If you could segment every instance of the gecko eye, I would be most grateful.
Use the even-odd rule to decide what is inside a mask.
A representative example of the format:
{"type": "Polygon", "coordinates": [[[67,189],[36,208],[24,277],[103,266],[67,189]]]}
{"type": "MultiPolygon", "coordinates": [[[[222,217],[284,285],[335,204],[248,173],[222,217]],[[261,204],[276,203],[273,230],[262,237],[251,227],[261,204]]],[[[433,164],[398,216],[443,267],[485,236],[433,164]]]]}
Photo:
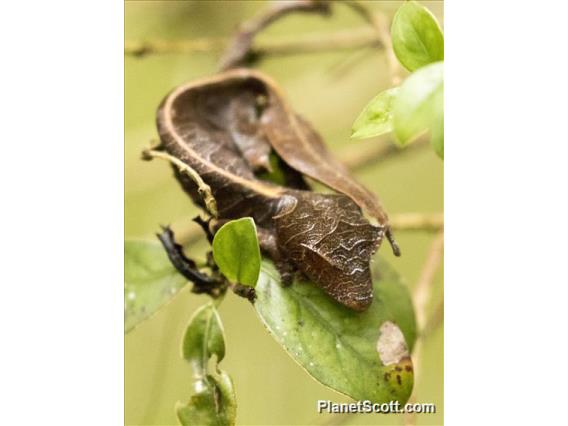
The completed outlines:
{"type": "Polygon", "coordinates": [[[257,119],[259,119],[264,111],[268,104],[268,100],[267,96],[263,94],[260,94],[256,96],[255,101],[255,110],[257,119]]]}

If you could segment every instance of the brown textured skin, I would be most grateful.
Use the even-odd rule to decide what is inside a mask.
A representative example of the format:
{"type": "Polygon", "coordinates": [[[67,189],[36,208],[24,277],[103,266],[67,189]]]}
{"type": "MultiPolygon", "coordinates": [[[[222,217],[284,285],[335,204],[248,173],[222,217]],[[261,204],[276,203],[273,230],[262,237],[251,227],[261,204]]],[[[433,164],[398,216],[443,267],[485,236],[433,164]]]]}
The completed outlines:
{"type": "MultiPolygon", "coordinates": [[[[373,195],[349,176],[345,168],[330,155],[318,134],[302,119],[290,110],[272,81],[259,73],[248,70],[234,70],[214,77],[179,87],[165,98],[158,110],[157,126],[164,149],[193,168],[211,188],[216,201],[220,220],[251,216],[259,229],[259,239],[264,252],[274,260],[282,273],[284,281],[289,281],[291,270],[298,269],[340,303],[359,312],[366,309],[373,300],[372,285],[369,265],[371,256],[381,243],[388,223],[386,215],[373,195]],[[257,178],[254,173],[269,169],[268,156],[273,148],[285,163],[286,186],[280,186],[257,178]],[[320,181],[343,194],[321,194],[308,191],[302,173],[320,181]],[[379,220],[379,226],[372,226],[363,215],[360,207],[365,208],[379,220]]],[[[203,206],[193,181],[176,170],[175,174],[183,188],[198,205],[203,206]]]]}

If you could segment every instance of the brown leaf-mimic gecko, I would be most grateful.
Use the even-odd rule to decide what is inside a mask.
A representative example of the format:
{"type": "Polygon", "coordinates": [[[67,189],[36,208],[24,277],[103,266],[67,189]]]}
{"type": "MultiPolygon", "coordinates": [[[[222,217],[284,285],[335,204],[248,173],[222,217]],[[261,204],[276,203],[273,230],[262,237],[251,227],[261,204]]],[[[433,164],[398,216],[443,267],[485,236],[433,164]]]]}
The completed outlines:
{"type": "MultiPolygon", "coordinates": [[[[211,189],[217,208],[217,223],[248,216],[253,218],[257,227],[261,250],[274,261],[283,276],[283,281],[290,281],[292,272],[299,271],[323,289],[338,302],[354,310],[363,311],[372,303],[373,295],[369,260],[386,235],[398,256],[399,250],[391,235],[387,216],[375,196],[351,177],[345,167],[330,154],[320,137],[308,123],[291,110],[275,83],[268,77],[256,71],[237,69],[176,88],[162,101],[157,114],[157,123],[162,149],[194,170],[211,189]],[[271,170],[270,154],[277,155],[285,180],[281,186],[258,177],[271,170]],[[310,191],[303,176],[318,180],[338,193],[324,194],[310,191]],[[368,212],[378,223],[374,226],[363,216],[362,209],[368,212]]],[[[176,177],[184,189],[199,206],[206,208],[194,180],[174,167],[176,177]]]]}

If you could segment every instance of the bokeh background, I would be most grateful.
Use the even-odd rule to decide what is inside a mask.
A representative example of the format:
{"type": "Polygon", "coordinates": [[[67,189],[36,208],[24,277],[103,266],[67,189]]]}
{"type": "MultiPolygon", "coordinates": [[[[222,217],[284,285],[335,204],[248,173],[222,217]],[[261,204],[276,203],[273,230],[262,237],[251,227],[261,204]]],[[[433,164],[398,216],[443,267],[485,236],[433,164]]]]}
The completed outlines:
{"type": "MultiPolygon", "coordinates": [[[[170,224],[181,234],[195,226],[190,220],[198,212],[178,186],[168,165],[161,161],[142,162],[139,153],[157,136],[154,121],[156,108],[164,96],[176,85],[214,73],[221,51],[214,49],[208,52],[154,55],[139,57],[125,56],[125,238],[153,238],[160,224],[170,224]]],[[[234,379],[238,402],[237,425],[310,425],[314,424],[389,425],[405,424],[402,415],[321,415],[316,413],[316,401],[321,398],[346,403],[349,399],[317,383],[298,366],[266,332],[248,302],[229,294],[219,308],[226,330],[227,355],[221,365],[234,379]]],[[[375,94],[391,85],[383,50],[367,48],[356,51],[342,51],[269,58],[257,66],[280,83],[294,108],[308,119],[340,157],[359,150],[366,144],[387,143],[388,139],[377,138],[361,141],[349,140],[351,124],[364,106],[375,94]]],[[[125,337],[125,425],[177,425],[174,402],[187,400],[191,392],[191,368],[180,357],[180,342],[187,322],[193,311],[206,301],[206,297],[194,295],[186,288],[168,305],[125,337]]],[[[249,18],[269,3],[262,1],[126,1],[125,6],[125,40],[226,38],[232,35],[240,22],[249,18]]],[[[443,212],[443,164],[427,146],[359,170],[355,176],[379,195],[390,215],[407,212],[443,212]]],[[[443,326],[439,326],[425,341],[414,394],[417,401],[436,403],[436,415],[418,415],[417,425],[442,425],[443,418],[443,326]]],[[[332,17],[326,18],[316,15],[290,15],[262,32],[258,40],[278,40],[313,33],[321,34],[357,28],[367,25],[347,7],[336,4],[332,17]]],[[[394,258],[385,244],[380,253],[397,269],[411,290],[416,282],[433,236],[426,232],[397,232],[397,238],[403,250],[402,258],[394,258]]],[[[436,277],[428,311],[432,311],[443,298],[443,279],[441,270],[436,277]]],[[[401,2],[374,1],[366,3],[368,7],[392,16],[401,2]]],[[[443,24],[443,2],[423,2],[435,15],[443,24]]],[[[189,250],[193,257],[202,258],[206,245],[198,243],[189,250]]]]}

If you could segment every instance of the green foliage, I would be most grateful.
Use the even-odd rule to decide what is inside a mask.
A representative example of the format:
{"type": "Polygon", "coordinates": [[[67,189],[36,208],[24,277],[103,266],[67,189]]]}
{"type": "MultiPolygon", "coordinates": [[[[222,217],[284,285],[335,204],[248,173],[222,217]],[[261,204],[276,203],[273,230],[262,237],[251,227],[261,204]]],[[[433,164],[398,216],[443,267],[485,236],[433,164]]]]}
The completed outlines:
{"type": "Polygon", "coordinates": [[[129,332],[139,323],[150,316],[176,295],[180,289],[186,285],[187,280],[175,270],[161,245],[157,242],[145,241],[125,241],[124,250],[124,268],[125,332],[129,332]]]}
{"type": "Polygon", "coordinates": [[[434,16],[424,7],[415,1],[407,1],[399,8],[394,18],[391,30],[393,48],[400,62],[408,69],[415,72],[408,77],[399,88],[392,88],[380,93],[365,107],[353,125],[352,138],[357,139],[377,136],[394,130],[397,145],[403,146],[417,139],[423,134],[429,133],[431,145],[439,157],[443,159],[444,153],[444,93],[443,74],[444,40],[440,27],[434,16]]]}
{"type": "Polygon", "coordinates": [[[389,321],[397,325],[410,347],[416,339],[415,319],[409,294],[397,275],[386,263],[380,262],[380,276],[374,282],[374,301],[367,311],[358,313],[338,304],[313,283],[295,282],[292,286],[283,287],[278,273],[270,261],[263,260],[259,281],[256,287],[257,298],[254,305],[261,319],[278,343],[316,380],[337,391],[358,400],[370,400],[377,403],[387,402],[395,399],[403,403],[409,398],[413,384],[412,364],[408,357],[385,366],[381,360],[377,348],[380,328],[389,321]]]}
{"type": "Polygon", "coordinates": [[[245,285],[254,287],[258,279],[260,268],[260,251],[256,233],[256,228],[252,218],[248,217],[228,222],[222,226],[215,235],[213,242],[213,253],[215,261],[220,270],[225,277],[231,281],[245,285]]]}
{"type": "MultiPolygon", "coordinates": [[[[395,346],[413,346],[416,336],[416,327],[411,301],[406,288],[392,269],[381,261],[379,278],[374,281],[374,302],[368,310],[362,313],[355,312],[335,302],[322,290],[312,283],[298,282],[283,288],[279,274],[270,260],[261,260],[254,221],[249,217],[226,223],[217,233],[213,242],[214,257],[222,273],[230,280],[257,287],[254,307],[269,331],[291,356],[317,381],[357,400],[370,400],[377,403],[387,402],[394,399],[404,403],[410,395],[413,385],[413,372],[408,350],[396,359],[386,362],[381,353],[392,351],[380,338],[384,328],[392,327],[401,337],[395,346]]],[[[208,424],[215,425],[233,425],[236,417],[236,400],[231,378],[217,366],[226,355],[222,324],[213,303],[209,303],[193,314],[185,333],[182,345],[182,356],[191,364],[194,374],[194,393],[186,404],[178,402],[176,412],[182,425],[208,424]],[[209,361],[215,355],[217,364],[213,374],[208,371],[209,361]]],[[[159,244],[127,242],[127,269],[131,282],[143,282],[146,290],[157,291],[164,288],[160,279],[166,276],[170,283],[177,275],[159,244]]]]}
{"type": "Polygon", "coordinates": [[[225,348],[222,324],[214,304],[210,303],[198,309],[190,320],[183,339],[182,348],[182,356],[192,365],[194,381],[193,383],[194,391],[186,405],[180,402],[176,405],[177,416],[182,425],[210,425],[219,426],[234,425],[236,416],[236,399],[232,381],[229,375],[220,369],[218,365],[225,356],[225,348]],[[212,356],[216,356],[216,367],[214,373],[208,372],[208,363],[212,356]]]}
{"type": "Polygon", "coordinates": [[[269,163],[272,171],[265,171],[259,174],[259,178],[263,180],[269,181],[279,185],[286,185],[286,177],[279,163],[279,157],[273,152],[271,152],[269,158],[269,163]]]}
{"type": "Polygon", "coordinates": [[[444,137],[443,125],[444,92],[443,69],[443,62],[438,62],[424,67],[412,74],[402,85],[394,104],[394,125],[395,133],[400,144],[404,145],[412,141],[425,132],[429,130],[431,143],[438,155],[443,158],[444,137]]]}
{"type": "Polygon", "coordinates": [[[392,105],[399,88],[391,88],[380,93],[368,103],[353,124],[351,138],[356,139],[362,139],[376,136],[393,131],[393,122],[392,105]]]}
{"type": "Polygon", "coordinates": [[[401,64],[410,71],[414,71],[421,67],[434,62],[442,61],[444,58],[444,40],[442,32],[436,19],[429,10],[415,1],[407,1],[398,10],[393,20],[391,31],[391,35],[394,51],[401,64]]]}
{"type": "Polygon", "coordinates": [[[190,362],[197,377],[205,377],[207,370],[207,362],[213,355],[217,355],[217,362],[221,362],[225,355],[225,348],[222,324],[217,312],[212,304],[207,304],[196,311],[190,320],[182,342],[182,354],[183,358],[190,362]]]}

